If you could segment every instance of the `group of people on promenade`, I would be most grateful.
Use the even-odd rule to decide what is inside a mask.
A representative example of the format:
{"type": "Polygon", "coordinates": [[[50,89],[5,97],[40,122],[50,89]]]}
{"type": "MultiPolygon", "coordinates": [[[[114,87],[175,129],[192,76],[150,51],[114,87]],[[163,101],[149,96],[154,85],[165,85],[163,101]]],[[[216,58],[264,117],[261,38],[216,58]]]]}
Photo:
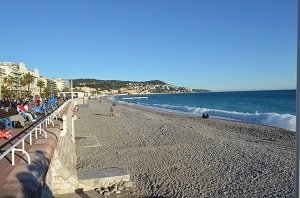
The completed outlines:
{"type": "MultiPolygon", "coordinates": [[[[5,96],[0,102],[0,122],[1,124],[1,119],[8,118],[13,122],[17,123],[13,125],[19,128],[25,127],[25,122],[32,122],[36,121],[37,116],[35,110],[34,112],[32,108],[36,106],[42,105],[43,103],[47,103],[47,99],[43,99],[40,97],[35,97],[35,99],[31,98],[15,98],[7,96],[5,96]]],[[[2,128],[0,123],[0,129],[2,128]]]]}

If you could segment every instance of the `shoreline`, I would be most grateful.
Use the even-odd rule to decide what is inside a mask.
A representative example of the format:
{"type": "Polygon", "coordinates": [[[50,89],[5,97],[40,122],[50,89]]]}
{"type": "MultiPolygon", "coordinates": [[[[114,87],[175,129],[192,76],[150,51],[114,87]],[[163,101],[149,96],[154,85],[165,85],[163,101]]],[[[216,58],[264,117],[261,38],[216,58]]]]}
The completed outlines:
{"type": "MultiPolygon", "coordinates": [[[[107,96],[102,98],[105,99],[109,102],[114,102],[120,105],[124,105],[130,107],[134,107],[142,109],[147,109],[159,112],[164,112],[177,114],[186,116],[191,117],[197,117],[201,118],[201,115],[193,114],[187,112],[183,112],[175,110],[166,109],[157,107],[141,105],[133,103],[125,102],[125,101],[123,102],[115,101],[108,98],[112,96],[107,96]]],[[[292,130],[284,128],[277,126],[269,125],[261,123],[256,123],[248,121],[241,120],[230,118],[208,115],[210,116],[209,119],[213,119],[229,121],[244,123],[251,124],[259,125],[268,127],[272,127],[282,129],[287,130],[291,132],[296,132],[296,130],[292,130]]],[[[280,113],[279,115],[281,115],[280,113]]],[[[292,116],[294,116],[293,114],[292,116]]]]}
{"type": "MultiPolygon", "coordinates": [[[[86,170],[113,167],[127,168],[135,185],[131,192],[126,193],[123,197],[147,197],[151,196],[170,197],[219,197],[246,196],[251,197],[274,196],[278,197],[283,196],[293,197],[294,191],[295,151],[295,133],[284,129],[240,122],[215,119],[204,119],[197,117],[192,117],[165,112],[161,112],[124,105],[116,105],[117,111],[122,114],[117,117],[110,117],[109,110],[112,102],[105,99],[100,103],[96,101],[88,101],[90,107],[81,109],[78,113],[79,120],[75,121],[76,137],[92,136],[99,141],[99,145],[88,149],[77,144],[77,170],[86,170]]],[[[93,197],[97,197],[97,192],[89,192],[93,197]]]]}

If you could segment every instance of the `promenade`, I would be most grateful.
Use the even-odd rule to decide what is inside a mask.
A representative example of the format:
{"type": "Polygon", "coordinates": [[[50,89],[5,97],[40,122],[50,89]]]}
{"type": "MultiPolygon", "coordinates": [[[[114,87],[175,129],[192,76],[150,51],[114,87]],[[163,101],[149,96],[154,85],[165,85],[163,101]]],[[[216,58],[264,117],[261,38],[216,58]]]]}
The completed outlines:
{"type": "MultiPolygon", "coordinates": [[[[7,150],[13,145],[24,138],[31,131],[40,126],[44,131],[38,131],[36,134],[32,132],[31,145],[30,144],[30,136],[24,139],[24,149],[30,158],[28,159],[27,155],[20,151],[15,151],[15,165],[12,165],[12,151],[2,159],[0,161],[1,172],[0,177],[0,197],[48,197],[52,195],[51,189],[48,189],[44,179],[47,173],[52,156],[57,144],[59,134],[60,134],[62,123],[57,120],[53,120],[54,127],[52,123],[47,126],[41,125],[42,121],[44,124],[46,116],[39,116],[39,118],[34,122],[27,123],[25,127],[18,129],[14,128],[11,133],[13,138],[9,140],[4,139],[0,139],[0,145],[1,153],[7,150]]],[[[23,144],[22,143],[17,146],[18,150],[22,148],[23,144]]]]}
{"type": "Polygon", "coordinates": [[[74,112],[74,104],[78,104],[84,109],[84,99],[76,99],[76,101],[68,101],[52,113],[42,117],[35,122],[28,123],[26,127],[22,129],[14,129],[12,132],[13,138],[9,140],[1,139],[1,150],[2,158],[0,162],[1,170],[0,197],[29,197],[40,198],[65,196],[65,194],[77,192],[90,191],[96,189],[110,189],[102,193],[105,195],[119,191],[129,184],[130,178],[127,172],[122,169],[112,167],[107,169],[96,169],[81,171],[76,171],[76,155],[74,122],[77,118],[77,111],[74,112]]]}

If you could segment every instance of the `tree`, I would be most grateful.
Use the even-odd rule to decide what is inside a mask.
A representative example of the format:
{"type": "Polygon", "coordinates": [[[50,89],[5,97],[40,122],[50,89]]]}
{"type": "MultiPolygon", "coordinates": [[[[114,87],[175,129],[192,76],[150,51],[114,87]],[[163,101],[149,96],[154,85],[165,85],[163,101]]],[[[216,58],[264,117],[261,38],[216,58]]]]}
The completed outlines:
{"type": "Polygon", "coordinates": [[[31,74],[29,72],[27,73],[23,76],[24,83],[29,87],[27,87],[28,89],[28,93],[30,93],[30,86],[32,82],[33,82],[35,77],[31,74]]]}
{"type": "MultiPolygon", "coordinates": [[[[7,87],[7,86],[2,85],[1,88],[1,95],[4,96],[5,96],[9,95],[9,91],[7,87]]],[[[3,98],[4,97],[2,97],[2,98],[3,98]]]]}
{"type": "Polygon", "coordinates": [[[49,97],[50,97],[51,92],[51,88],[50,87],[46,87],[44,90],[43,94],[42,92],[42,97],[48,98],[49,97]]]}
{"type": "Polygon", "coordinates": [[[20,97],[23,95],[23,90],[24,92],[23,88],[26,87],[26,82],[24,78],[25,77],[21,77],[20,82],[21,88],[22,86],[20,97]]]}
{"type": "Polygon", "coordinates": [[[75,87],[74,90],[74,92],[83,92],[83,90],[79,87],[75,87]]]}
{"type": "Polygon", "coordinates": [[[45,82],[40,79],[37,83],[37,85],[39,88],[39,93],[41,96],[41,89],[44,88],[45,84],[45,82]]]}
{"type": "Polygon", "coordinates": [[[12,86],[15,80],[14,77],[13,77],[9,75],[6,77],[4,77],[4,83],[5,83],[8,88],[9,86],[10,93],[11,95],[12,87],[12,86]]]}
{"type": "Polygon", "coordinates": [[[70,92],[71,91],[70,88],[64,87],[62,91],[63,92],[70,92]]]}

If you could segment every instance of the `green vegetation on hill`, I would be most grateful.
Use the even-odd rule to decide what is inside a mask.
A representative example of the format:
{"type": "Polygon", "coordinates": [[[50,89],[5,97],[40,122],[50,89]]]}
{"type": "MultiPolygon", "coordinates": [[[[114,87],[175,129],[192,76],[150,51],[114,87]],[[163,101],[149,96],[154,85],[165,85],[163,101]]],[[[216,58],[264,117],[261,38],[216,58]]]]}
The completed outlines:
{"type": "Polygon", "coordinates": [[[177,93],[198,92],[210,92],[210,90],[202,89],[192,89],[185,87],[180,87],[173,85],[171,85],[159,80],[143,81],[129,81],[111,80],[107,80],[87,79],[77,79],[73,80],[73,87],[75,87],[80,90],[80,87],[87,87],[94,88],[98,91],[102,91],[106,90],[109,91],[113,90],[117,90],[121,93],[123,92],[119,90],[126,90],[122,93],[127,93],[126,89],[131,90],[135,90],[137,94],[138,93],[146,92],[149,93],[177,93]]]}
{"type": "Polygon", "coordinates": [[[95,88],[99,90],[107,90],[125,88],[129,88],[130,86],[137,85],[145,86],[148,85],[166,85],[166,83],[162,81],[158,80],[145,81],[141,82],[135,81],[130,81],[110,80],[106,80],[88,79],[74,79],[73,82],[73,86],[76,87],[88,87],[95,88]]]}

